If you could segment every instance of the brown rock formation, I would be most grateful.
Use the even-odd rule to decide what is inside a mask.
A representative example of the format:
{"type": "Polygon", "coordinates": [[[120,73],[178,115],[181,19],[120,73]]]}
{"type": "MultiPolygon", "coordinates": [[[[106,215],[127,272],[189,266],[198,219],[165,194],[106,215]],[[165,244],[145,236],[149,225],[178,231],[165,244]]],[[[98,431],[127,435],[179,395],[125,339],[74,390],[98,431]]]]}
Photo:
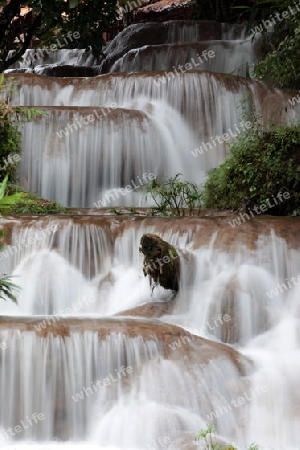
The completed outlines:
{"type": "Polygon", "coordinates": [[[137,317],[154,318],[158,318],[166,314],[171,314],[174,306],[174,302],[168,301],[170,302],[150,302],[132,309],[120,312],[115,316],[126,316],[137,317]]]}
{"type": "Polygon", "coordinates": [[[169,289],[177,292],[179,289],[180,263],[179,256],[175,248],[162,239],[158,236],[153,234],[144,234],[141,239],[141,245],[140,250],[144,256],[143,271],[145,276],[149,276],[151,288],[152,286],[152,291],[158,285],[162,286],[165,289],[169,289]]]}
{"type": "Polygon", "coordinates": [[[191,19],[195,10],[195,6],[193,0],[161,0],[159,1],[140,8],[135,11],[133,15],[134,17],[134,21],[137,22],[157,21],[191,19]]]}
{"type": "Polygon", "coordinates": [[[27,331],[34,332],[40,337],[45,338],[50,334],[64,338],[74,332],[81,333],[89,331],[98,333],[99,339],[104,339],[113,333],[120,333],[129,338],[141,337],[144,341],[155,340],[159,341],[161,345],[163,356],[168,359],[175,360],[182,360],[183,356],[191,362],[207,364],[212,360],[219,357],[228,359],[234,364],[241,375],[245,375],[248,367],[249,369],[249,361],[241,355],[233,348],[225,344],[214,342],[191,334],[176,325],[164,323],[156,319],[148,320],[146,319],[120,318],[113,317],[92,319],[88,318],[78,318],[62,317],[61,320],[56,316],[41,316],[37,318],[24,317],[0,316],[0,331],[7,330],[17,330],[22,333],[27,331]],[[44,328],[40,325],[44,323],[44,328]],[[174,346],[175,341],[178,345],[174,346]]]}

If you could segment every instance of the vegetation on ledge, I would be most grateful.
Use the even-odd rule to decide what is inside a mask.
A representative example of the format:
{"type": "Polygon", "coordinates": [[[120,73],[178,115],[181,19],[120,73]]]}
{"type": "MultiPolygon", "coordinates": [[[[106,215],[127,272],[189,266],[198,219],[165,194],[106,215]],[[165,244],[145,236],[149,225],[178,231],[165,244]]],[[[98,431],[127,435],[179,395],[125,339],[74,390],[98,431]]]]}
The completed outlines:
{"type": "MultiPolygon", "coordinates": [[[[300,87],[300,31],[300,11],[296,14],[279,26],[278,34],[274,33],[272,50],[261,60],[254,65],[254,75],[259,79],[275,83],[278,87],[282,88],[299,89],[300,87]],[[281,35],[281,39],[277,37],[281,35]]],[[[271,39],[269,35],[264,37],[267,41],[271,39]]]]}
{"type": "Polygon", "coordinates": [[[295,124],[291,126],[271,126],[266,129],[257,123],[255,127],[240,135],[230,146],[230,153],[225,162],[210,172],[204,187],[203,200],[205,208],[231,209],[236,210],[244,208],[251,210],[264,205],[274,205],[264,212],[273,215],[299,215],[300,193],[300,124],[295,124]]]}
{"type": "Polygon", "coordinates": [[[36,117],[37,115],[46,114],[44,111],[31,108],[22,108],[18,106],[11,107],[8,102],[9,94],[14,91],[14,86],[13,82],[6,83],[3,72],[0,76],[0,183],[7,177],[9,183],[15,183],[17,179],[17,170],[21,157],[21,133],[19,129],[20,124],[27,122],[36,117]]]}
{"type": "Polygon", "coordinates": [[[34,194],[23,191],[20,187],[11,185],[7,187],[7,176],[0,185],[0,214],[61,214],[67,212],[67,208],[64,207],[55,202],[49,201],[41,198],[34,194]]]}
{"type": "Polygon", "coordinates": [[[156,206],[150,209],[148,215],[157,216],[155,215],[164,216],[185,216],[186,214],[191,215],[199,215],[200,213],[202,203],[201,198],[201,191],[199,186],[195,183],[186,180],[182,178],[181,174],[178,174],[165,181],[160,181],[156,179],[152,180],[147,184],[145,186],[146,197],[150,195],[156,206]]]}
{"type": "Polygon", "coordinates": [[[33,41],[41,47],[46,46],[50,47],[51,51],[60,48],[91,48],[95,56],[100,56],[104,43],[103,32],[108,31],[117,18],[117,0],[74,0],[70,1],[60,0],[51,1],[47,0],[34,0],[30,1],[10,0],[9,2],[1,1],[0,16],[0,72],[8,68],[22,57],[33,41]]]}
{"type": "Polygon", "coordinates": [[[245,7],[242,16],[247,19],[253,36],[261,36],[268,50],[267,54],[254,64],[254,76],[261,80],[273,82],[276,85],[281,88],[300,89],[300,83],[300,12],[299,5],[289,0],[255,0],[250,7],[245,7]]]}

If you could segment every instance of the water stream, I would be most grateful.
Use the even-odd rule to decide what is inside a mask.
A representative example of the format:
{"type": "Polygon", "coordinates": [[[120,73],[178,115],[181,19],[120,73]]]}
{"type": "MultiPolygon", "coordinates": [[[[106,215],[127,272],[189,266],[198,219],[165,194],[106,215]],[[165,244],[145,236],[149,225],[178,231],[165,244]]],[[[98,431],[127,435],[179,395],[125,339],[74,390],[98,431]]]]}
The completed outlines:
{"type": "MultiPolygon", "coordinates": [[[[55,217],[14,217],[2,219],[7,246],[0,254],[0,273],[12,273],[21,289],[17,305],[2,301],[0,313],[0,441],[2,449],[64,449],[147,450],[201,448],[195,441],[195,434],[209,423],[216,423],[218,442],[233,443],[241,450],[256,442],[263,449],[299,450],[300,436],[300,396],[298,387],[300,374],[300,234],[299,219],[256,218],[233,227],[228,216],[174,219],[91,215],[55,217]],[[181,265],[180,291],[174,301],[172,292],[157,287],[152,294],[147,278],[143,276],[139,243],[143,233],[156,233],[179,250],[181,265]]],[[[124,194],[118,190],[134,183],[138,185],[152,173],[165,178],[179,173],[201,184],[209,168],[218,166],[227,155],[224,142],[195,157],[191,152],[204,143],[239,126],[242,117],[236,103],[249,91],[254,106],[267,122],[271,118],[288,121],[300,115],[297,108],[284,109],[289,95],[255,81],[226,74],[237,66],[253,60],[255,52],[243,29],[209,24],[171,22],[167,25],[159,24],[161,35],[148,43],[147,24],[132,26],[127,40],[117,37],[101,67],[108,72],[92,78],[50,78],[35,74],[13,74],[18,89],[12,93],[11,103],[44,108],[47,114],[23,126],[23,153],[19,171],[21,183],[29,190],[68,206],[84,208],[143,205],[146,199],[134,189],[124,194]],[[184,64],[203,48],[216,50],[216,57],[206,69],[191,70],[166,78],[165,72],[180,63],[184,64]],[[93,116],[95,120],[84,123],[82,118],[93,116]]],[[[80,60],[93,64],[88,55],[60,51],[56,58],[51,54],[51,63],[80,60]]]]}

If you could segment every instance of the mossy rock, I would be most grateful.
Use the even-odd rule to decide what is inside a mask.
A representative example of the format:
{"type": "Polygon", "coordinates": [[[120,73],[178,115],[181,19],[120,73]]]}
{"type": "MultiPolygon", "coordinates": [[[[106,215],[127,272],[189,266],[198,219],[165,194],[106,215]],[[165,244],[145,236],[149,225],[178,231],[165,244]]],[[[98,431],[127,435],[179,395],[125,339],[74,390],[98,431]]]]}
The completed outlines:
{"type": "Polygon", "coordinates": [[[56,202],[54,202],[41,198],[34,194],[29,193],[24,191],[18,186],[14,186],[10,185],[8,188],[8,195],[4,196],[0,201],[0,214],[60,214],[69,212],[67,209],[56,202]]]}
{"type": "Polygon", "coordinates": [[[140,252],[144,254],[143,271],[144,275],[149,277],[152,290],[158,285],[162,286],[165,289],[169,289],[176,292],[179,290],[180,268],[180,259],[176,249],[158,236],[154,234],[144,234],[141,239],[140,244],[140,252]]]}

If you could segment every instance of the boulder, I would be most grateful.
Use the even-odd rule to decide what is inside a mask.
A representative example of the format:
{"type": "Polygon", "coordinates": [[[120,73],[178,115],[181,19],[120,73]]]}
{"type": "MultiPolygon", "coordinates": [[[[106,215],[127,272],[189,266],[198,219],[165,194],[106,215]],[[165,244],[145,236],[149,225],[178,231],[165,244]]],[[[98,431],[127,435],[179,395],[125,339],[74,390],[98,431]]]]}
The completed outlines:
{"type": "Polygon", "coordinates": [[[180,266],[180,261],[178,253],[174,247],[155,234],[144,234],[141,239],[140,251],[144,256],[143,271],[145,276],[149,276],[150,284],[152,290],[159,285],[165,289],[169,289],[176,292],[179,290],[180,266]]]}

